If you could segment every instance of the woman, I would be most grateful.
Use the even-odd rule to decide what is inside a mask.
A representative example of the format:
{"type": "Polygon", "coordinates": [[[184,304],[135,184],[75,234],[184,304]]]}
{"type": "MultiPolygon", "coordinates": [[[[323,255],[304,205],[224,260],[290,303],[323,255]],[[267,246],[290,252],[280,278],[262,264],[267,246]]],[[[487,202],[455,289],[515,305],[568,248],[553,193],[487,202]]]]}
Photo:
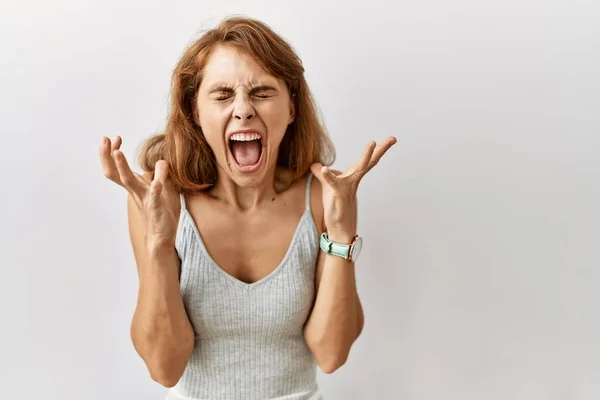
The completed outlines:
{"type": "Polygon", "coordinates": [[[145,143],[140,152],[140,163],[147,173],[140,175],[133,173],[120,149],[121,139],[102,138],[100,154],[105,176],[127,189],[129,230],[139,275],[138,301],[131,325],[131,336],[135,349],[144,360],[152,379],[170,388],[167,399],[319,399],[315,365],[329,374],[343,365],[363,326],[363,315],[355,284],[354,262],[360,251],[361,239],[356,235],[357,221],[356,191],[360,180],[395,142],[393,137],[378,145],[370,143],[357,164],[344,173],[329,170],[335,151],[320,122],[297,55],[285,41],[264,24],[252,19],[236,17],[225,20],[188,47],[173,73],[172,99],[166,131],[145,143]]]}

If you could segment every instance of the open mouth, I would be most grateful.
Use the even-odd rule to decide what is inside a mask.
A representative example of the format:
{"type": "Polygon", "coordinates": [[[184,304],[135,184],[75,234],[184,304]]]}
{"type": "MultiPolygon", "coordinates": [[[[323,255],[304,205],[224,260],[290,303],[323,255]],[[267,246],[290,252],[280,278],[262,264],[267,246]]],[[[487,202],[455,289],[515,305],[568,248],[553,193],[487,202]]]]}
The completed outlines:
{"type": "Polygon", "coordinates": [[[253,172],[259,168],[262,160],[263,147],[262,136],[257,132],[247,132],[245,133],[234,133],[229,138],[229,148],[234,159],[239,169],[244,172],[253,172]]]}

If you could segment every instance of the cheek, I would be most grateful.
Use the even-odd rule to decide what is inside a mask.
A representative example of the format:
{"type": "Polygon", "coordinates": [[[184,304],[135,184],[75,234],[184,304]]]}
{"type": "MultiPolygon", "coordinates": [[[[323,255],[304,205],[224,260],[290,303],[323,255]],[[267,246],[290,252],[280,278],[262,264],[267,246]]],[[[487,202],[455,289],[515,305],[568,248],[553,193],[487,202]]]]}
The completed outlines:
{"type": "Polygon", "coordinates": [[[220,140],[219,135],[217,135],[213,129],[211,129],[205,125],[203,125],[203,133],[205,138],[207,142],[214,152],[218,153],[218,149],[222,147],[222,140],[220,140]]]}
{"type": "Polygon", "coordinates": [[[268,128],[269,134],[269,141],[273,144],[279,144],[283,138],[287,128],[289,121],[289,108],[282,106],[274,106],[271,107],[263,113],[263,119],[268,128]]]}
{"type": "Polygon", "coordinates": [[[223,140],[225,125],[222,118],[219,117],[218,113],[214,112],[207,112],[205,116],[201,116],[200,121],[200,125],[205,138],[208,143],[213,150],[217,153],[219,148],[223,148],[224,145],[223,140]]]}

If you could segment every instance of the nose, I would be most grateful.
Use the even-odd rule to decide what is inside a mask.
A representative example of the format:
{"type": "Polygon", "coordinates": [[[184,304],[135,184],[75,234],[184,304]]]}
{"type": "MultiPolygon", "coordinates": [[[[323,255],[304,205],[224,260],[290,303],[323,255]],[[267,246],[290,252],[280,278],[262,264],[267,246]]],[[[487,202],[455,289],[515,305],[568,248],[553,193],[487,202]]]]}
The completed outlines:
{"type": "Polygon", "coordinates": [[[255,111],[250,103],[249,99],[245,98],[238,98],[236,102],[234,107],[234,111],[233,111],[235,119],[244,121],[245,120],[252,120],[255,115],[255,111]]]}

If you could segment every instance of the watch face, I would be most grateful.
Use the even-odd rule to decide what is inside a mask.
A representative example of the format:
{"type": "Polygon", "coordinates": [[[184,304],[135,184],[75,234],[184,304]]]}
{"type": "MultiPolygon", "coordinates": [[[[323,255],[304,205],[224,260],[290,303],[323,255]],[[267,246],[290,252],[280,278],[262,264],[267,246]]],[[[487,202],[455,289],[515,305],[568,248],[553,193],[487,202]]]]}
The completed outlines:
{"type": "Polygon", "coordinates": [[[362,247],[362,238],[360,237],[358,238],[357,238],[355,242],[352,250],[352,254],[351,256],[352,260],[356,260],[360,254],[362,247]]]}

